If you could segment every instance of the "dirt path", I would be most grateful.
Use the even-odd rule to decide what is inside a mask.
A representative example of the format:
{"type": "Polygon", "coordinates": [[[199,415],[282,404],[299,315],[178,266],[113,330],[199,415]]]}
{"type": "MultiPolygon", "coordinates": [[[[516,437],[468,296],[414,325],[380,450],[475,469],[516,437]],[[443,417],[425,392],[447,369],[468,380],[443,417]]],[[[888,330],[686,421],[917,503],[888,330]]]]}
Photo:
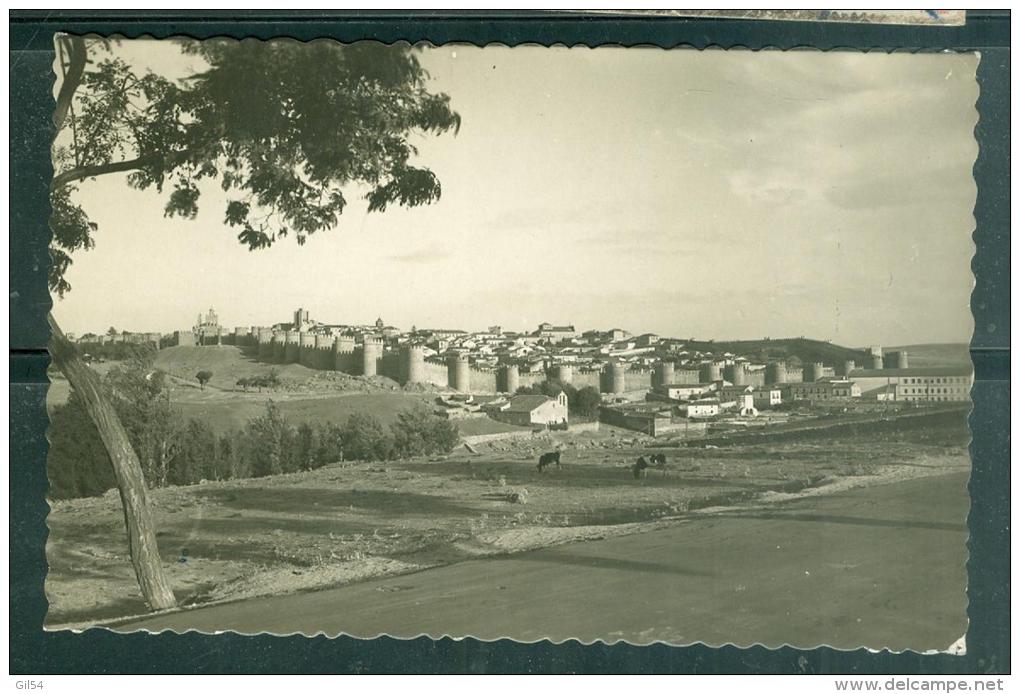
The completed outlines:
{"type": "Polygon", "coordinates": [[[470,561],[399,577],[379,579],[323,591],[240,602],[179,612],[121,625],[117,630],[175,630],[347,634],[358,636],[473,636],[487,640],[509,636],[521,640],[561,640],[693,643],[811,647],[819,645],[924,650],[949,648],[966,630],[966,473],[953,473],[788,500],[769,508],[736,509],[708,514],[659,530],[596,542],[574,543],[496,559],[470,561]]]}

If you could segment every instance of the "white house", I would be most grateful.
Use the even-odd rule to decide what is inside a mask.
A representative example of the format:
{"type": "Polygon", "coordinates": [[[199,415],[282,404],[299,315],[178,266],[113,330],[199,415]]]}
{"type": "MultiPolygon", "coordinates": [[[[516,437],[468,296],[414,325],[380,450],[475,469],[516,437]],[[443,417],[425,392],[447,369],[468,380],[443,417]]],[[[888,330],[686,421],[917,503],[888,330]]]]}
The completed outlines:
{"type": "Polygon", "coordinates": [[[773,386],[763,386],[754,388],[753,394],[754,406],[759,409],[767,409],[778,405],[782,403],[782,392],[780,388],[773,386]]]}
{"type": "Polygon", "coordinates": [[[706,399],[695,400],[679,406],[680,411],[689,418],[693,419],[713,417],[719,415],[721,410],[720,401],[714,398],[704,398],[706,399]]]}
{"type": "Polygon", "coordinates": [[[497,412],[492,413],[493,418],[506,423],[520,426],[556,424],[566,423],[568,419],[568,403],[566,394],[562,392],[554,398],[543,395],[519,395],[511,398],[508,405],[497,412]]]}
{"type": "Polygon", "coordinates": [[[710,383],[708,384],[679,384],[667,385],[664,387],[665,393],[670,399],[677,400],[688,400],[692,398],[698,398],[710,392],[715,388],[715,384],[710,383]]]}

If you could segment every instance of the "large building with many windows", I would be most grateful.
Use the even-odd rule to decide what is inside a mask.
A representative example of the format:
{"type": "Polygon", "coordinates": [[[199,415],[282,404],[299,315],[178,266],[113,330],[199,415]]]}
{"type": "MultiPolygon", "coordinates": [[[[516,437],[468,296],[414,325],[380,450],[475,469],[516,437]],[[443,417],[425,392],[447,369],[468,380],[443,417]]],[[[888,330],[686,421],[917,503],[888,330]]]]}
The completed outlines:
{"type": "Polygon", "coordinates": [[[821,380],[801,383],[786,383],[778,386],[781,390],[781,398],[783,402],[809,401],[846,400],[862,396],[862,389],[855,379],[841,379],[826,377],[821,380]]]}
{"type": "Polygon", "coordinates": [[[958,367],[932,367],[897,369],[859,369],[851,372],[849,378],[859,385],[863,394],[878,393],[885,394],[887,400],[890,389],[896,401],[936,402],[969,401],[974,372],[968,365],[958,367]]]}

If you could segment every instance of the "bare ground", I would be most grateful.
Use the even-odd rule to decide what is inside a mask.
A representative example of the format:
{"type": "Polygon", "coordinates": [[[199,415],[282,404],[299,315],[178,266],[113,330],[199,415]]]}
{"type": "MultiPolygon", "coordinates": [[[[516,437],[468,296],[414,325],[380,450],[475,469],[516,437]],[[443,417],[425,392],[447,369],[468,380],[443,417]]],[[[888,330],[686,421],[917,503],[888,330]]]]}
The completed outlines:
{"type": "MultiPolygon", "coordinates": [[[[480,556],[508,554],[562,543],[639,532],[693,516],[789,499],[791,495],[815,494],[969,469],[967,450],[955,442],[913,432],[873,437],[869,440],[818,440],[714,450],[666,449],[670,467],[635,481],[628,467],[652,440],[611,430],[602,433],[560,434],[480,445],[477,456],[463,449],[441,459],[339,464],[305,473],[156,490],[152,494],[162,556],[178,598],[188,605],[323,588],[379,576],[400,574],[480,556]],[[563,450],[564,467],[539,474],[533,462],[539,453],[556,446],[563,450]],[[510,503],[512,492],[527,503],[510,503]]],[[[48,628],[76,626],[145,612],[126,549],[120,504],[115,492],[103,497],[54,502],[49,522],[48,628]]]]}

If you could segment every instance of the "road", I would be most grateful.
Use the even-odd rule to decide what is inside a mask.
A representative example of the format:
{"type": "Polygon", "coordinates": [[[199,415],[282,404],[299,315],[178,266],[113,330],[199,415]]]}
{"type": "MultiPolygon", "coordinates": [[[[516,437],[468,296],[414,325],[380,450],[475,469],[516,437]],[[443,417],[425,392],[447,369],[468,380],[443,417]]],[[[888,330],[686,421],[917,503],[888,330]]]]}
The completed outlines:
{"type": "Polygon", "coordinates": [[[690,643],[813,647],[824,643],[838,648],[945,649],[966,632],[967,473],[956,473],[792,501],[772,508],[725,513],[681,523],[672,528],[624,537],[555,547],[502,558],[471,561],[404,576],[376,580],[323,591],[224,604],[163,615],[115,627],[120,630],[185,630],[289,633],[414,636],[472,636],[487,640],[508,636],[524,641],[561,640],[690,643]]]}

